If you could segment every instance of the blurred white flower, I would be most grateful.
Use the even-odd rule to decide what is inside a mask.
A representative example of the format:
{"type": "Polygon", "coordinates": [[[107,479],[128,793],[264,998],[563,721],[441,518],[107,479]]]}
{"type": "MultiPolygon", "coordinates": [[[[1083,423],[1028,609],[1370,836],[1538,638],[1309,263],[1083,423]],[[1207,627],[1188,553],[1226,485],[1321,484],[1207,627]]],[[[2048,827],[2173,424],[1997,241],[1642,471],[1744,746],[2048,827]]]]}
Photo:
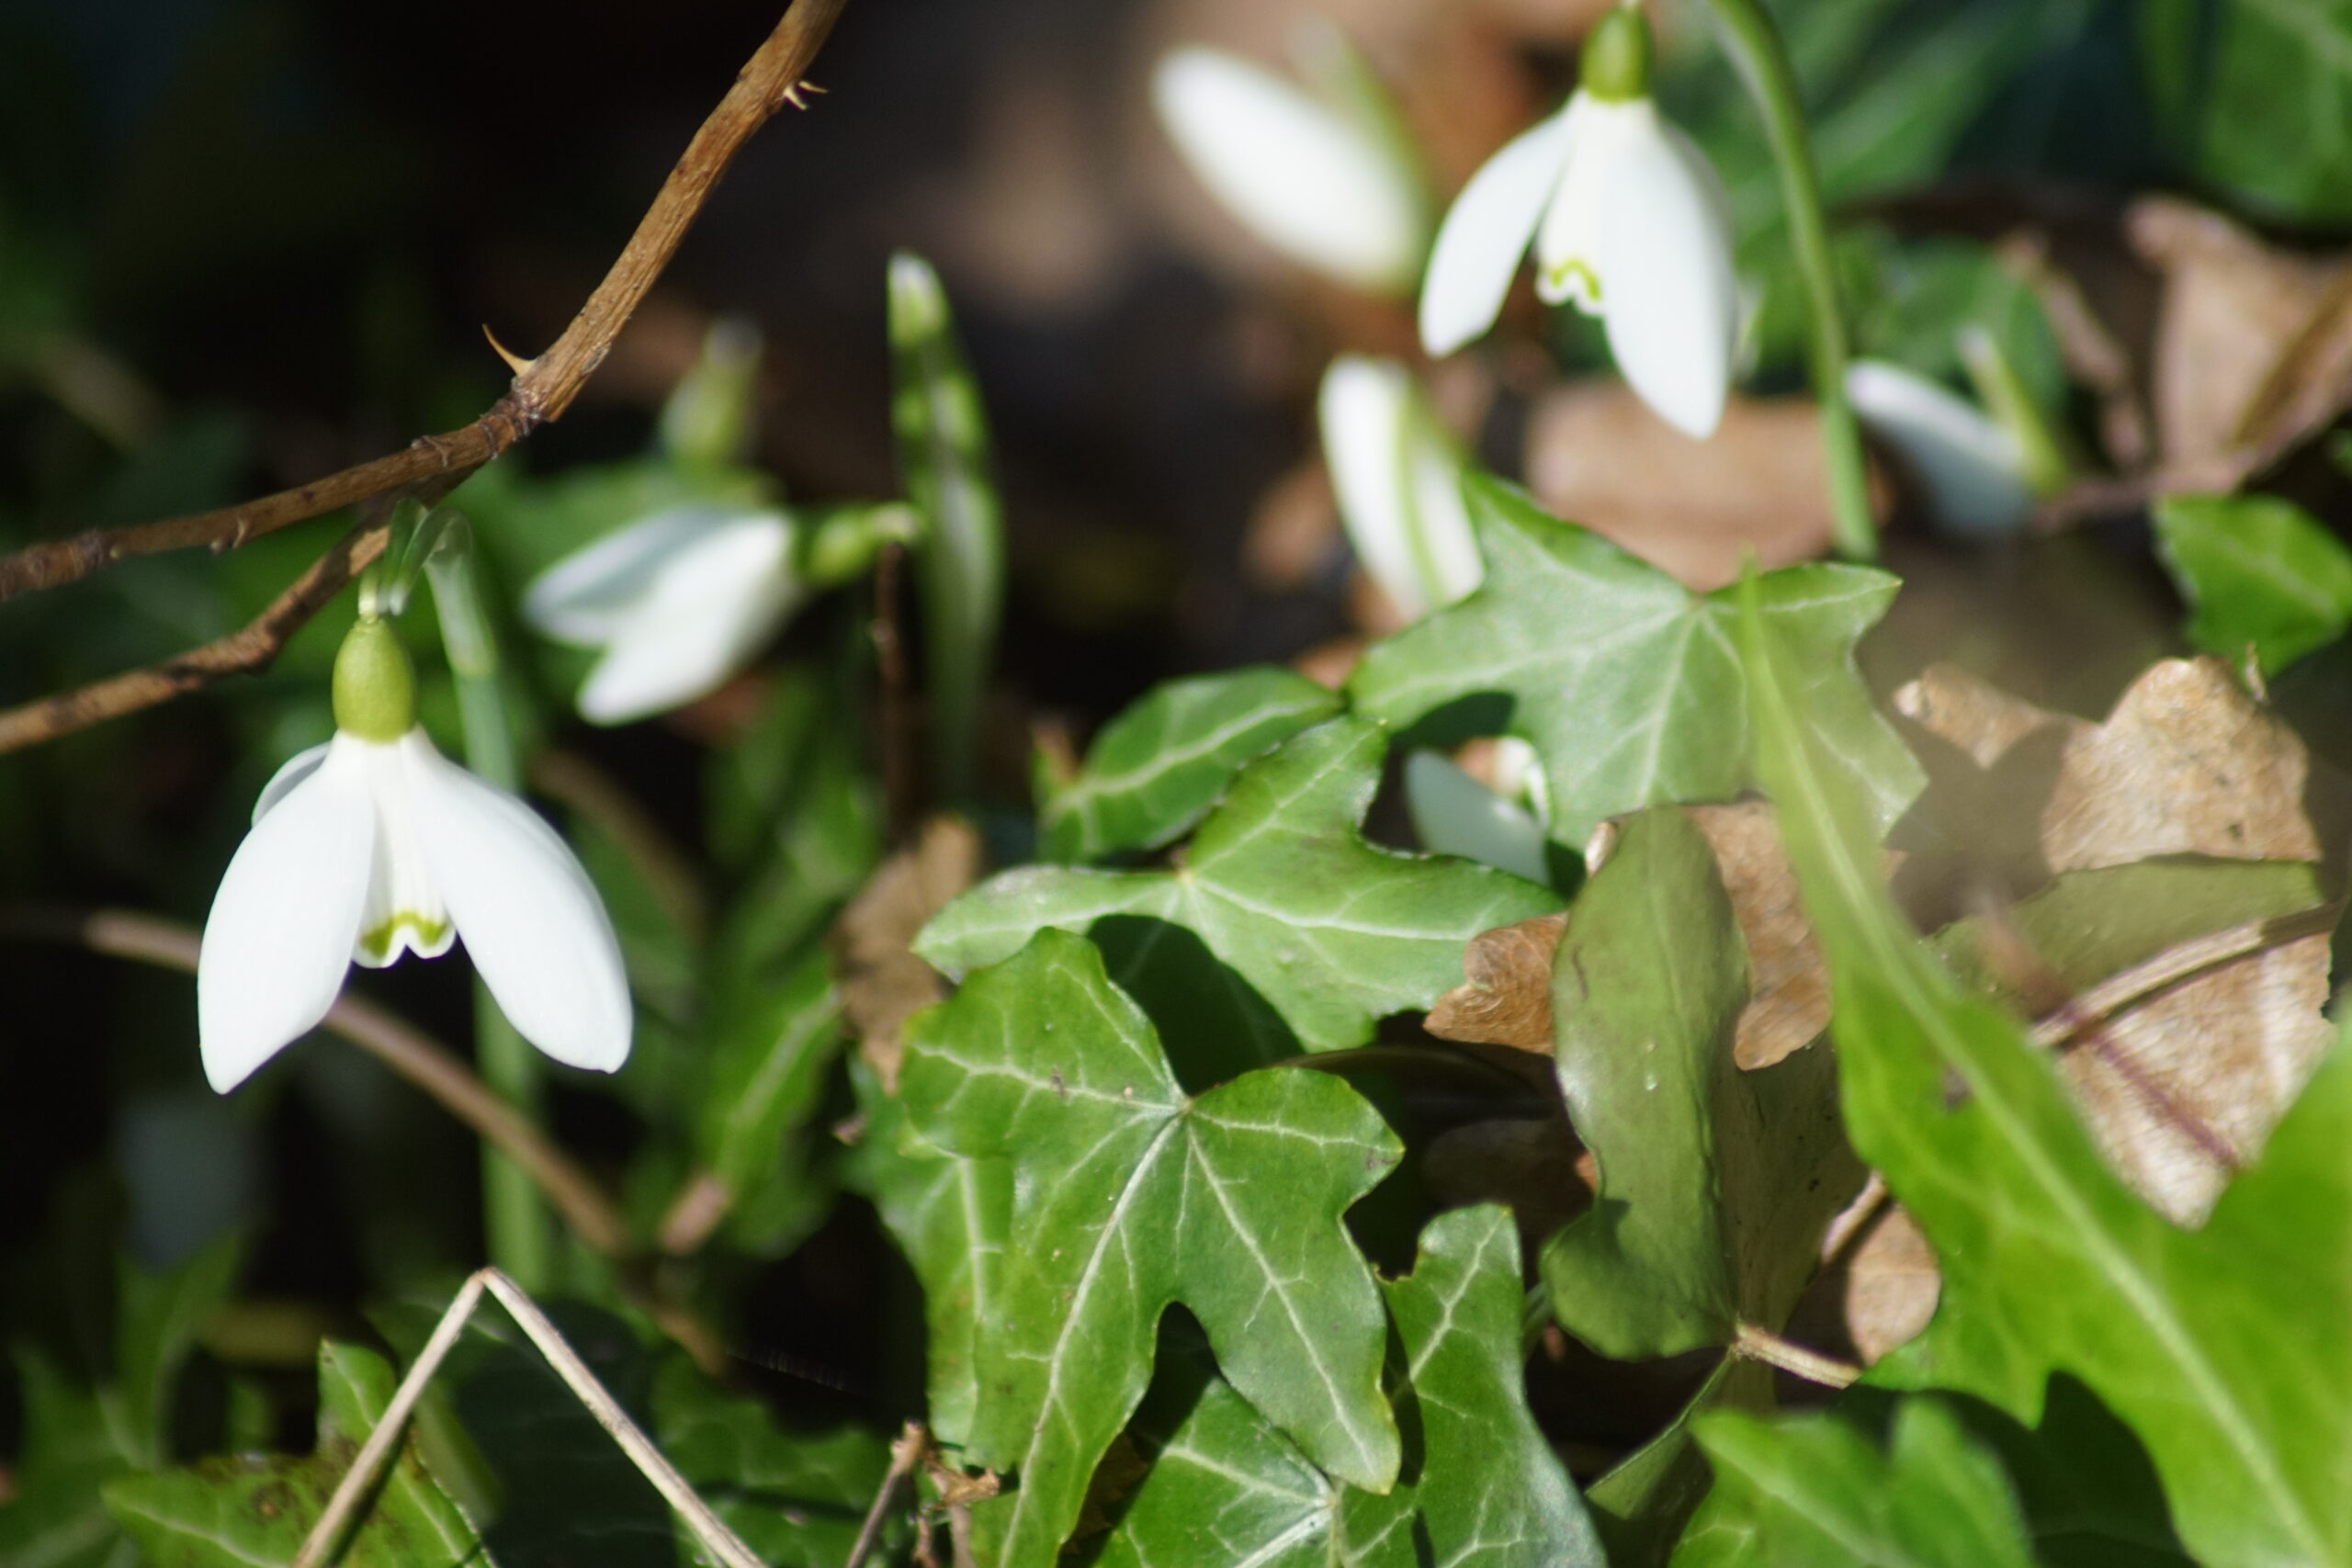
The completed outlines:
{"type": "Polygon", "coordinates": [[[531,583],[523,600],[523,615],[537,629],[559,641],[604,649],[577,696],[578,711],[592,722],[612,726],[641,718],[706,696],[743,668],[799,604],[805,592],[793,570],[794,523],[782,513],[695,503],[658,513],[601,539],[550,567],[531,583]]]}
{"type": "Polygon", "coordinates": [[[1584,81],[1561,112],[1507,144],[1476,173],[1451,209],[1439,232],[1420,297],[1419,321],[1424,346],[1433,356],[1453,353],[1492,327],[1522,255],[1534,247],[1539,295],[1549,303],[1569,302],[1603,320],[1613,355],[1630,385],[1665,421],[1698,439],[1717,428],[1729,386],[1741,317],[1728,204],[1720,178],[1695,144],[1662,118],[1646,93],[1647,27],[1636,11],[1621,7],[1606,16],[1586,40],[1584,81]]]}
{"type": "Polygon", "coordinates": [[[1247,61],[1202,47],[1180,48],[1160,60],[1153,75],[1153,98],[1162,127],[1204,186],[1243,225],[1285,256],[1351,288],[1392,298],[1408,293],[1419,275],[1429,240],[1429,207],[1421,175],[1408,147],[1371,95],[1377,91],[1340,42],[1333,41],[1345,90],[1330,104],[1247,61]]]}
{"type": "Polygon", "coordinates": [[[1913,471],[1933,520],[1954,535],[1986,538],[2014,532],[2025,523],[2036,498],[2022,442],[1968,400],[1939,383],[1896,364],[1873,359],[1849,363],[1845,378],[1846,392],[1865,429],[1913,471]]]}
{"type": "Polygon", "coordinates": [[[1393,361],[1350,355],[1334,359],[1323,380],[1317,403],[1321,434],[1340,511],[1359,560],[1402,615],[1413,620],[1464,596],[1476,588],[1484,576],[1482,563],[1460,486],[1463,460],[1408,371],[1393,361]]]}
{"type": "Polygon", "coordinates": [[[383,621],[364,617],[346,639],[335,670],[336,738],[289,761],[262,792],[250,831],[226,870],[202,934],[198,979],[200,1050],[208,1080],[224,1093],[327,1014],[351,963],[386,967],[405,952],[437,957],[461,934],[477,969],[516,1031],[548,1055],[573,1066],[613,1072],[628,1056],[632,1007],[616,934],[587,874],[556,832],[526,805],[441,757],[415,721],[412,673],[395,636],[383,621]]]}
{"type": "MultiPolygon", "coordinates": [[[[1418,838],[1426,851],[1470,859],[1540,884],[1550,884],[1545,829],[1538,815],[1520,801],[1487,786],[1441,752],[1420,749],[1408,756],[1405,776],[1408,811],[1418,838]]],[[[1501,774],[1516,765],[1514,755],[1498,752],[1497,772],[1501,774]]],[[[1525,742],[1506,739],[1498,746],[1525,748],[1525,742]]]]}

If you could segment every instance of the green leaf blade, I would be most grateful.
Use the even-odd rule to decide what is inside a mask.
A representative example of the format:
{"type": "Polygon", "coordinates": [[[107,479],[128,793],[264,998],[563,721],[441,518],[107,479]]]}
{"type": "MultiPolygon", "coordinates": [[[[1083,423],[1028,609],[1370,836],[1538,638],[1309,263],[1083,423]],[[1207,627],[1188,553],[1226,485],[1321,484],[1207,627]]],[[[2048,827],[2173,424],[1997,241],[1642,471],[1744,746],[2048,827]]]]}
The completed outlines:
{"type": "Polygon", "coordinates": [[[917,939],[916,953],[952,976],[1002,960],[1045,928],[1082,932],[1107,916],[1148,915],[1197,932],[1212,953],[1259,992],[1308,1051],[1341,1049],[1364,1042],[1378,1017],[1427,1006],[1459,981],[1462,951],[1478,931],[1552,911],[1560,901],[1545,888],[1469,863],[1386,852],[1363,841],[1358,830],[1377,784],[1385,737],[1378,725],[1343,716],[1306,730],[1243,770],[1221,806],[1201,825],[1184,865],[1169,872],[1111,872],[1036,865],[1001,874],[948,905],[917,939]]]}
{"type": "Polygon", "coordinates": [[[1039,812],[1040,854],[1057,862],[1091,861],[1117,852],[1159,848],[1182,835],[1216,804],[1241,765],[1285,739],[1337,714],[1341,704],[1334,692],[1285,670],[1267,665],[1161,684],[1114,718],[1095,739],[1078,774],[1066,782],[1045,781],[1039,812]]]}
{"type": "MultiPolygon", "coordinates": [[[[1556,836],[1579,843],[1601,819],[1653,805],[1721,800],[1748,783],[1747,699],[1728,590],[1702,597],[1590,532],[1551,517],[1522,491],[1484,474],[1464,481],[1489,573],[1476,594],[1369,649],[1348,687],[1356,710],[1402,728],[1457,702],[1506,696],[1512,705],[1508,728],[1534,744],[1545,765],[1556,836]]],[[[1851,643],[1883,615],[1896,584],[1887,574],[1859,567],[1815,565],[1786,569],[1763,578],[1762,606],[1794,638],[1823,654],[1815,717],[1829,750],[1862,784],[1882,828],[1900,814],[1923,784],[1917,763],[1871,706],[1851,663],[1851,643]]]]}
{"type": "Polygon", "coordinates": [[[1326,1470],[1378,1489],[1394,1482],[1398,1436],[1379,1389],[1384,1325],[1372,1277],[1339,1218],[1400,1155],[1385,1123],[1341,1081],[1295,1069],[1254,1073],[1188,1102],[1176,1089],[1147,1019],[1105,976],[1100,953],[1082,939],[1047,929],[1013,958],[972,976],[954,1000],[922,1015],[911,1027],[900,1086],[915,1132],[959,1156],[1004,1158],[1015,1168],[1012,1235],[1037,1238],[1005,1257],[1001,1309],[978,1326],[979,1403],[970,1447],[978,1460],[1019,1472],[1016,1491],[974,1511],[996,1562],[1049,1562],[1074,1526],[1093,1468],[1146,1392],[1159,1314],[1179,1301],[1199,1316],[1236,1387],[1326,1470]]]}
{"type": "Polygon", "coordinates": [[[2247,496],[2167,497],[2154,510],[2160,556],[2194,609],[2187,635],[2198,648],[2233,660],[2244,658],[2250,647],[2265,674],[2272,674],[2343,636],[2352,622],[2352,549],[2301,509],[2277,497],[2247,496]]]}

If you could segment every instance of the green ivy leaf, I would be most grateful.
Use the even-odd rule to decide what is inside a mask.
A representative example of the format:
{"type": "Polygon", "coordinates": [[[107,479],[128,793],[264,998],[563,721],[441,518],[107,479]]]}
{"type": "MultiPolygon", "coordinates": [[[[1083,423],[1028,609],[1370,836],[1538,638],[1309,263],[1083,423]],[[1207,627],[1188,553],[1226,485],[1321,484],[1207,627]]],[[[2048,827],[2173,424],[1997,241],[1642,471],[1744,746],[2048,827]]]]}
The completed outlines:
{"type": "Polygon", "coordinates": [[[1733,1061],[1733,1034],[1749,989],[1745,945],[1706,840],[1680,811],[1663,807],[1634,817],[1576,906],[1553,968],[1557,1073],[1571,1117],[1598,1159],[1601,1180],[1594,1207],[1546,1247],[1543,1269],[1558,1322],[1612,1359],[1646,1359],[1732,1342],[1743,1322],[1778,1333],[1815,1270],[1821,1235],[1863,1179],[1838,1128],[1835,1061],[1825,1049],[1804,1048],[1765,1070],[1743,1073],[1733,1061]]]}
{"type": "Polygon", "coordinates": [[[980,1325],[1000,1316],[1002,1268],[1012,1215],[1014,1168],[1006,1160],[967,1158],[946,1153],[915,1136],[901,1100],[885,1096],[870,1069],[853,1058],[852,1075],[865,1122],[853,1166],[853,1180],[866,1193],[918,1277],[925,1301],[928,1414],[932,1430],[942,1444],[959,1448],[968,1443],[979,1395],[977,1348],[980,1325]]]}
{"type": "Polygon", "coordinates": [[[1586,1499],[1614,1568],[1646,1568],[1667,1562],[1690,1518],[1712,1488],[1713,1473],[1692,1434],[1697,1417],[1717,1409],[1767,1412],[1774,1407],[1772,1369],[1744,1357],[1728,1356],[1722,1359],[1672,1422],[1662,1431],[1597,1480],[1587,1489],[1586,1499]]]}
{"type": "Polygon", "coordinates": [[[1339,1510],[1344,1561],[1372,1568],[1410,1568],[1430,1560],[1481,1568],[1552,1568],[1604,1562],[1591,1521],[1525,1403],[1520,1328],[1522,1303],[1518,1235],[1508,1210],[1490,1204],[1441,1215],[1425,1229],[1414,1272],[1381,1285],[1402,1348],[1404,1365],[1391,1370],[1391,1392],[1404,1426],[1420,1435],[1418,1473],[1383,1497],[1350,1488],[1339,1510]]]}
{"type": "Polygon", "coordinates": [[[948,905],[917,939],[916,953],[952,976],[1008,957],[1043,928],[1084,931],[1107,916],[1148,916],[1196,932],[1210,953],[1256,990],[1311,1052],[1349,1047],[1366,1040],[1377,1017],[1428,1006],[1460,979],[1463,952],[1471,936],[1559,908],[1551,892],[1485,866],[1376,849],[1357,831],[1374,793],[1385,739],[1380,726],[1344,716],[1309,729],[1242,771],[1223,804],[1201,825],[1183,864],[1171,871],[1111,872],[1065,867],[1028,867],[1001,874],[948,905]]]}
{"type": "Polygon", "coordinates": [[[1215,1377],[1206,1356],[1170,1356],[1133,1429],[1149,1468],[1102,1551],[1104,1568],[1176,1562],[1406,1568],[1434,1561],[1468,1568],[1600,1568],[1602,1551],[1578,1497],[1525,1405],[1519,1332],[1521,1299],[1517,1234],[1505,1209],[1487,1205],[1445,1214],[1428,1225],[1413,1274],[1381,1283],[1396,1335],[1386,1380],[1404,1426],[1419,1438],[1410,1476],[1384,1496],[1333,1482],[1314,1467],[1230,1387],[1215,1377]]]}
{"type": "MultiPolygon", "coordinates": [[[[847,1559],[889,1462],[888,1442],[874,1432],[851,1427],[818,1435],[780,1431],[758,1401],[719,1393],[684,1356],[672,1356],[657,1371],[652,1393],[654,1430],[665,1454],[698,1493],[771,1568],[834,1568],[847,1559]]],[[[698,1562],[706,1551],[681,1520],[675,1533],[681,1564],[698,1562]]]]}
{"type": "Polygon", "coordinates": [[[2181,109],[2197,174],[2240,194],[2273,217],[2332,224],[2352,218],[2352,4],[2345,0],[2220,0],[2207,6],[2151,4],[2142,24],[2149,31],[2149,65],[2173,64],[2154,84],[2161,100],[2181,109]],[[2200,68],[2193,91],[2180,78],[2200,68]]]}
{"type": "MultiPolygon", "coordinates": [[[[390,1404],[396,1381],[390,1364],[367,1349],[329,1340],[319,1350],[321,1412],[318,1445],[311,1456],[230,1456],[207,1461],[188,1469],[120,1476],[106,1487],[106,1504],[153,1568],[243,1568],[290,1562],[363,1442],[390,1404]]],[[[413,1441],[404,1443],[339,1560],[349,1568],[445,1568],[477,1557],[483,1546],[454,1502],[428,1474],[413,1441]]]]}
{"type": "Polygon", "coordinates": [[[888,321],[894,379],[892,412],[902,483],[925,525],[919,555],[933,748],[944,793],[957,795],[967,786],[982,702],[993,667],[1003,598],[1003,518],[992,470],[986,410],[956,335],[944,287],[928,261],[902,251],[891,258],[888,275],[888,321]]]}
{"type": "Polygon", "coordinates": [[[1333,692],[1285,669],[1263,666],[1161,684],[1112,720],[1096,738],[1076,776],[1055,780],[1040,766],[1038,784],[1040,856],[1059,862],[1089,861],[1117,852],[1161,848],[1189,829],[1216,804],[1242,765],[1282,740],[1338,713],[1341,703],[1333,692]]]}
{"type": "MultiPolygon", "coordinates": [[[[1504,695],[1512,705],[1508,727],[1539,750],[1550,786],[1555,836],[1579,844],[1600,820],[1651,805],[1719,800],[1737,794],[1748,781],[1747,705],[1734,631],[1733,589],[1701,597],[1596,535],[1551,517],[1521,490],[1476,474],[1464,483],[1488,569],[1484,586],[1466,600],[1372,648],[1351,680],[1349,693],[1361,713],[1402,727],[1462,700],[1504,695]]],[[[1853,665],[1852,644],[1883,613],[1898,584],[1884,572],[1842,565],[1802,565],[1766,574],[1758,590],[1764,615],[1807,655],[1806,721],[1870,800],[1870,818],[1883,829],[1905,808],[1924,783],[1917,762],[1874,709],[1853,665]]]]}
{"type": "Polygon", "coordinates": [[[1012,1235],[1027,1239],[1005,1257],[1001,1311],[981,1324],[980,1403],[968,1447],[978,1461],[1019,1472],[1013,1495],[975,1508],[974,1520],[994,1544],[983,1557],[1010,1565],[1050,1562],[1075,1524],[1092,1469],[1146,1392],[1159,1316],[1179,1300],[1203,1322],[1227,1378],[1327,1472],[1381,1491],[1396,1481],[1399,1438],[1378,1383],[1385,1330],[1375,1286],[1339,1219],[1401,1156],[1396,1143],[1372,1108],[1339,1079],[1299,1068],[1258,1071],[1194,1099],[1182,1093],[1147,1019],[1106,977],[1099,951],[1079,937],[1045,930],[1016,957],[972,976],[956,998],[911,1024],[900,1089],[917,1134],[967,1158],[1008,1158],[1016,1172],[1012,1235]]]}
{"type": "Polygon", "coordinates": [[[2342,637],[2352,622],[2352,549],[2301,509],[2278,497],[2248,495],[2175,497],[2159,502],[2154,516],[2160,556],[2194,612],[2186,631],[2193,645],[2227,660],[2241,660],[2251,646],[2264,673],[2272,674],[2342,637]]]}
{"type": "Polygon", "coordinates": [[[1698,1438],[1716,1470],[1717,1486],[1696,1516],[1673,1560],[1677,1568],[1743,1568],[1798,1562],[1819,1568],[1903,1563],[1907,1568],[2034,1568],[2035,1561],[2014,1490],[1997,1458],[1940,1401],[1914,1396],[1901,1401],[1884,1452],[1836,1415],[1817,1415],[1770,1422],[1727,1411],[1701,1417],[1698,1438]]]}
{"type": "Polygon", "coordinates": [[[2260,1162],[2231,1186],[2200,1231],[2178,1230],[2137,1199],[2104,1166],[2045,1057],[2032,1053],[2007,1015],[1962,993],[1904,926],[1884,888],[1847,779],[1823,759],[1801,719],[1793,657],[1749,598],[1743,620],[1763,773],[1832,974],[1844,1106],[1850,1137],[1934,1242],[1944,1274],[1940,1309],[1927,1333],[1872,1371],[1876,1383],[1969,1392],[2024,1422],[2037,1414],[2053,1376],[2071,1373],[2136,1431],[2164,1483],[2183,1543],[2199,1562],[2339,1562],[2351,1555],[2352,1346],[2341,1330],[2352,1311],[2352,1179],[2342,1155],[2352,1135],[2352,1050],[2339,1043],[2275,1132],[2260,1162]]]}

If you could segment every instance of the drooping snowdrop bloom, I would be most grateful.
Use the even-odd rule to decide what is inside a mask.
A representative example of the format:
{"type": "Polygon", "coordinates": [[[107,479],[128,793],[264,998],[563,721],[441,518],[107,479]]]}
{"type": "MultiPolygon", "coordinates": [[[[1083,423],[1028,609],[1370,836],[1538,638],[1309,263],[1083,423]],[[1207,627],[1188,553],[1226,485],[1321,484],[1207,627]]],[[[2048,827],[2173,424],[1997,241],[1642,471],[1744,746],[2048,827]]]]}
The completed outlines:
{"type": "Polygon", "coordinates": [[[1844,385],[1863,427],[1911,469],[1933,520],[1953,535],[1983,538],[2011,533],[2023,525],[2036,500],[2022,441],[1967,400],[1938,382],[1892,362],[1859,359],[1849,364],[1844,385]]]}
{"type": "Polygon", "coordinates": [[[658,513],[588,546],[548,569],[528,586],[522,613],[536,628],[557,640],[604,650],[577,696],[580,714],[594,723],[614,725],[639,719],[707,695],[741,669],[800,604],[806,592],[794,570],[795,525],[781,512],[693,503],[658,513]]]}
{"type": "Polygon", "coordinates": [[[1320,73],[1333,91],[1318,98],[1245,60],[1204,48],[1186,46],[1161,59],[1152,79],[1154,101],[1161,124],[1193,171],[1221,204],[1255,234],[1288,257],[1345,285],[1381,296],[1405,296],[1419,275],[1429,240],[1429,204],[1420,171],[1379,89],[1336,33],[1323,35],[1320,73]]]}
{"type": "Polygon", "coordinates": [[[290,760],[263,790],[250,831],[227,869],[203,931],[198,975],[200,1051],[209,1081],[225,1093],[328,1013],[351,963],[382,968],[406,952],[437,957],[462,934],[477,969],[514,1029],[547,1055],[571,1066],[613,1072],[628,1056],[632,1009],[616,937],[586,873],[552,828],[524,803],[441,757],[414,718],[413,673],[394,633],[385,621],[363,615],[339,652],[334,678],[335,739],[290,760]]]}
{"type": "Polygon", "coordinates": [[[1584,43],[1580,85],[1561,112],[1507,144],[1476,173],[1449,211],[1437,238],[1419,301],[1423,344],[1433,356],[1453,353],[1492,327],[1522,256],[1533,245],[1539,296],[1550,304],[1569,301],[1604,321],[1613,356],[1633,389],[1662,418],[1696,439],[1710,436],[1719,423],[1733,368],[1740,313],[1727,199],[1719,177],[1698,147],[1661,118],[1647,92],[1649,33],[1637,9],[1613,8],[1593,28],[1584,43]]]}
{"type": "Polygon", "coordinates": [[[1417,749],[1407,759],[1405,779],[1408,816],[1424,850],[1472,860],[1544,885],[1550,881],[1546,830],[1544,825],[1541,769],[1532,747],[1515,737],[1497,740],[1493,770],[1497,787],[1491,788],[1440,751],[1417,749]]]}
{"type": "Polygon", "coordinates": [[[1461,599],[1480,585],[1484,570],[1460,486],[1464,461],[1407,370],[1393,361],[1349,355],[1333,360],[1323,379],[1317,402],[1321,434],[1340,512],[1358,558],[1397,610],[1410,620],[1461,599]]]}

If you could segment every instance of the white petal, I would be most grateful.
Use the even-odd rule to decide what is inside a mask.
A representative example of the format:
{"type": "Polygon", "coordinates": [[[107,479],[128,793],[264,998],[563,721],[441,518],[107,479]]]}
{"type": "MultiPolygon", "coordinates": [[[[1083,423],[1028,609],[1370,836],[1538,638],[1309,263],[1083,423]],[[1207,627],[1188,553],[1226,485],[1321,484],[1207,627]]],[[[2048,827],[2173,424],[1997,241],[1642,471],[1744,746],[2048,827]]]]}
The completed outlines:
{"type": "Polygon", "coordinates": [[[1402,615],[1414,619],[1475,589],[1483,571],[1460,491],[1460,463],[1403,367],[1392,361],[1349,355],[1335,359],[1327,371],[1318,400],[1320,428],[1340,511],[1360,561],[1402,615]]]}
{"type": "Polygon", "coordinates": [[[1985,537],[2014,531],[2029,515],[2034,500],[2016,439],[1956,393],[1902,367],[1881,361],[1856,361],[1849,366],[1844,386],[1867,430],[1909,466],[1920,482],[1936,520],[1955,533],[1985,537]]]}
{"type": "Polygon", "coordinates": [[[1433,853],[1455,855],[1487,864],[1541,884],[1549,884],[1544,830],[1528,812],[1494,794],[1443,755],[1430,750],[1416,750],[1408,758],[1405,775],[1408,813],[1422,847],[1433,853]]]}
{"type": "Polygon", "coordinates": [[[608,1072],[618,1068],[628,1056],[632,1025],[631,1005],[618,942],[587,874],[554,829],[527,806],[437,755],[419,732],[403,743],[418,839],[433,877],[478,972],[517,1032],[545,1054],[571,1066],[608,1072]]]}
{"type": "Polygon", "coordinates": [[[1233,214],[1266,242],[1293,258],[1351,286],[1387,295],[1409,288],[1426,238],[1419,178],[1368,130],[1266,71],[1233,57],[1200,48],[1184,48],[1165,56],[1153,74],[1154,99],[1162,125],[1199,178],[1233,214]]]}
{"type": "Polygon", "coordinates": [[[416,817],[406,758],[413,747],[431,748],[421,728],[390,744],[350,740],[372,795],[377,827],[368,894],[352,954],[353,961],[372,969],[390,966],[407,951],[427,960],[446,953],[455,942],[455,931],[417,836],[416,817]]]}
{"type": "Polygon", "coordinates": [[[1478,170],[1447,212],[1431,254],[1419,300],[1419,330],[1425,350],[1434,357],[1450,354],[1487,333],[1498,316],[1521,257],[1526,254],[1566,164],[1572,123],[1568,110],[1538,124],[1503,147],[1478,170]]]}
{"type": "Polygon", "coordinates": [[[746,513],[741,509],[698,502],[665,509],[607,535],[550,566],[530,583],[521,606],[526,621],[548,637],[582,646],[601,646],[649,590],[665,562],[746,513]]]}
{"type": "Polygon", "coordinates": [[[1630,103],[1603,102],[1580,91],[1572,97],[1566,116],[1572,127],[1566,160],[1534,239],[1538,297],[1551,305],[1572,301],[1588,315],[1605,311],[1600,277],[1607,224],[1606,186],[1624,143],[1647,133],[1656,121],[1655,107],[1645,99],[1630,103]]]}
{"type": "Polygon", "coordinates": [[[609,635],[605,656],[593,669],[578,697],[582,716],[600,725],[628,722],[706,696],[749,662],[798,603],[802,592],[790,572],[791,527],[781,516],[736,517],[662,562],[639,602],[618,619],[609,635]]]}
{"type": "Polygon", "coordinates": [[[1740,319],[1728,201],[1719,178],[1702,152],[1679,131],[1657,118],[1652,108],[1647,133],[1626,137],[1611,160],[1600,198],[1604,208],[1601,275],[1604,316],[1613,355],[1630,385],[1666,422],[1698,440],[1711,436],[1719,423],[1728,389],[1740,319]]]}
{"type": "Polygon", "coordinates": [[[334,742],[330,741],[311,747],[297,754],[281,766],[266,784],[254,807],[251,819],[255,824],[294,788],[315,773],[324,760],[334,742]]]}
{"type": "Polygon", "coordinates": [[[226,1093],[326,1014],[342,987],[366,895],[375,832],[373,807],[348,738],[339,738],[298,784],[281,793],[233,855],[212,904],[201,942],[198,976],[200,1052],[207,1077],[216,1091],[226,1093]]]}

